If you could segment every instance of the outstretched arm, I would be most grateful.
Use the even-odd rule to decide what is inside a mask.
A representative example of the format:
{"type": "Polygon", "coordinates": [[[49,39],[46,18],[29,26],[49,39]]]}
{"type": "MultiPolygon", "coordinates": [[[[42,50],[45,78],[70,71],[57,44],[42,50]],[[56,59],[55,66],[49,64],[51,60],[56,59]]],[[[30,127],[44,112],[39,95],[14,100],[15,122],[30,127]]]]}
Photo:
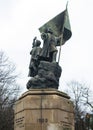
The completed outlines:
{"type": "Polygon", "coordinates": [[[34,37],[32,45],[32,49],[35,45],[35,44],[37,37],[34,37]]]}

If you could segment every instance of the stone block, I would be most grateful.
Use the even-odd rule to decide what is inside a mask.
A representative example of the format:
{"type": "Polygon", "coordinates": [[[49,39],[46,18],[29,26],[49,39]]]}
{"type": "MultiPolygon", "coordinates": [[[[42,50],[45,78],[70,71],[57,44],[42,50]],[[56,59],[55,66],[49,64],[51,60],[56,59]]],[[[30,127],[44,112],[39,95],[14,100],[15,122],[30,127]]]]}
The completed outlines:
{"type": "Polygon", "coordinates": [[[14,130],[74,130],[74,113],[73,104],[70,100],[70,97],[65,93],[59,91],[55,89],[32,89],[26,92],[16,101],[14,109],[15,109],[15,121],[14,130]]]}

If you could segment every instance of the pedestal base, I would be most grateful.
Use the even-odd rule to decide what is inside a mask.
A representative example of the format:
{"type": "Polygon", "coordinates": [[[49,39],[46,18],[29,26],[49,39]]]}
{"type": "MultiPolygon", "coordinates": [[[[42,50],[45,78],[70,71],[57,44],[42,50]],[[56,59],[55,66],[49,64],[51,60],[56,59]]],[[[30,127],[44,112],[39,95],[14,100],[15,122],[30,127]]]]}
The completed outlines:
{"type": "Polygon", "coordinates": [[[55,89],[31,89],[23,94],[15,104],[15,123],[14,130],[74,130],[74,116],[73,105],[71,101],[70,100],[68,95],[55,89]]]}

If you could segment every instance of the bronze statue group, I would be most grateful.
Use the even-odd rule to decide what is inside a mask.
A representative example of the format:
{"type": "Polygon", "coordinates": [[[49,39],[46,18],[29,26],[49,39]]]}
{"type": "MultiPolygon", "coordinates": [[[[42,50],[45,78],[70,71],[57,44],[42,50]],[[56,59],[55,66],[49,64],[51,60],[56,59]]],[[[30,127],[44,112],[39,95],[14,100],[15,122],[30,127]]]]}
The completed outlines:
{"type": "Polygon", "coordinates": [[[34,77],[36,74],[37,76],[38,68],[40,61],[56,62],[57,53],[58,51],[56,47],[56,46],[60,46],[61,36],[59,37],[55,37],[51,28],[46,28],[42,34],[41,32],[41,38],[43,41],[43,45],[42,49],[41,46],[40,48],[41,42],[40,40],[37,40],[36,36],[33,40],[32,47],[31,53],[30,51],[31,57],[29,68],[29,74],[28,76],[34,77]]]}
{"type": "Polygon", "coordinates": [[[41,43],[41,41],[37,40],[36,36],[33,40],[32,47],[31,53],[30,51],[31,57],[29,68],[29,76],[31,77],[29,81],[27,83],[27,89],[37,89],[41,88],[45,89],[52,88],[58,89],[59,83],[59,79],[61,75],[62,70],[60,66],[59,67],[59,62],[61,51],[61,45],[65,44],[66,41],[69,40],[72,35],[71,29],[70,26],[69,17],[67,9],[67,5],[66,8],[63,12],[62,12],[56,16],[39,28],[39,30],[41,34],[41,38],[43,42],[43,46],[42,48],[40,47],[41,43]],[[57,55],[58,49],[57,51],[57,46],[60,46],[58,60],[57,62],[57,55]]]}

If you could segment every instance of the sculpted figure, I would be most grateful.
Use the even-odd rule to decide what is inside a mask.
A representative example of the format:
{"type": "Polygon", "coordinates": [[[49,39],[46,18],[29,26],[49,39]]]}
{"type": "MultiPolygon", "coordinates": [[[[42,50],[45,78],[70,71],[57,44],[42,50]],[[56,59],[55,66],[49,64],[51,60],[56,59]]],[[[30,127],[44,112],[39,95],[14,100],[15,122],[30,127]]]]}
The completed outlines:
{"type": "Polygon", "coordinates": [[[48,28],[45,30],[46,31],[42,33],[41,36],[41,37],[43,41],[43,47],[40,55],[42,59],[43,58],[45,60],[47,60],[51,62],[56,62],[57,51],[58,51],[56,47],[56,45],[57,47],[60,42],[60,38],[59,37],[55,37],[52,30],[50,29],[52,28],[48,28]]]}
{"type": "Polygon", "coordinates": [[[40,46],[41,42],[38,40],[37,40],[36,36],[33,40],[33,43],[31,44],[33,44],[31,52],[30,51],[31,58],[29,66],[29,72],[28,76],[34,77],[37,73],[38,69],[39,60],[38,59],[39,56],[41,51],[41,47],[40,46]]]}
{"type": "Polygon", "coordinates": [[[30,53],[31,55],[31,59],[29,67],[29,76],[31,76],[30,80],[27,83],[27,89],[33,88],[31,89],[40,88],[53,88],[58,89],[59,83],[59,79],[61,75],[62,71],[62,70],[59,64],[60,57],[61,51],[61,45],[64,45],[66,41],[70,38],[72,34],[70,26],[68,13],[66,7],[66,10],[65,10],[61,13],[56,16],[39,28],[39,30],[41,34],[41,38],[43,41],[43,46],[41,50],[40,46],[41,42],[37,40],[36,41],[36,36],[33,40],[33,45],[32,49],[30,53]],[[59,51],[58,61],[56,61],[57,53],[58,51],[56,47],[59,46],[60,46],[59,51]]]}

